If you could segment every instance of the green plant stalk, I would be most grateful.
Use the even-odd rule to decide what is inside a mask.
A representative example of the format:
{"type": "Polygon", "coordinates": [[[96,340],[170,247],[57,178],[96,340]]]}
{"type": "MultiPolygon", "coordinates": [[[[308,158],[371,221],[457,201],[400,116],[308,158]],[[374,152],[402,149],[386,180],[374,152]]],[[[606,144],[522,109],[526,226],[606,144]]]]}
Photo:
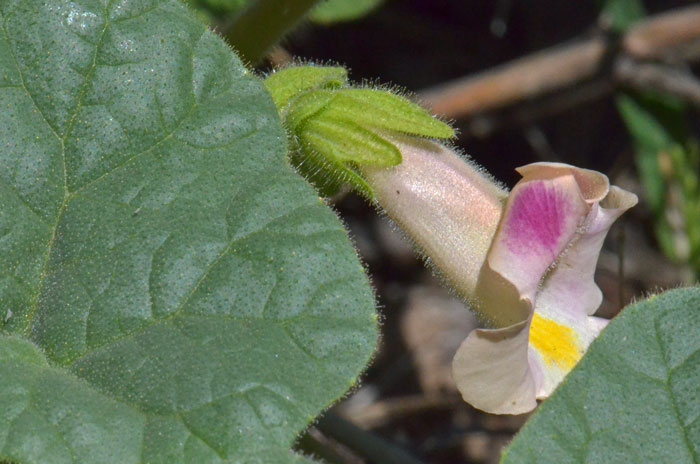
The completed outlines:
{"type": "Polygon", "coordinates": [[[316,426],[323,434],[341,443],[371,461],[384,464],[422,464],[422,462],[403,449],[366,430],[335,414],[328,412],[320,418],[316,426]]]}
{"type": "Polygon", "coordinates": [[[319,0],[257,0],[250,3],[235,19],[226,37],[229,42],[246,64],[255,65],[263,58],[266,52],[299,23],[319,0]]]}

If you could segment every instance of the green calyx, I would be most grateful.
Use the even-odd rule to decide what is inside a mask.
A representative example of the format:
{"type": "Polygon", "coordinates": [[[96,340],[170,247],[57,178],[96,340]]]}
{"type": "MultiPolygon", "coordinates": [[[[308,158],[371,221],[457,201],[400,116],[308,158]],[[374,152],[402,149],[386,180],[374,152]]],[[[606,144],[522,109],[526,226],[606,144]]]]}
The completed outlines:
{"type": "Polygon", "coordinates": [[[306,91],[317,89],[333,89],[342,87],[348,85],[347,72],[343,67],[317,66],[291,66],[268,75],[265,81],[265,86],[272,96],[278,108],[281,109],[293,98],[306,91]]]}
{"type": "Polygon", "coordinates": [[[372,190],[359,173],[357,167],[361,165],[392,166],[402,163],[401,152],[386,135],[395,132],[423,137],[448,138],[455,136],[450,126],[433,117],[427,110],[405,98],[384,89],[362,88],[352,87],[347,78],[347,71],[341,67],[311,66],[293,66],[278,71],[265,78],[265,84],[277,106],[288,132],[292,147],[291,160],[300,172],[326,196],[334,194],[343,183],[348,183],[365,196],[373,198],[372,190]]]}

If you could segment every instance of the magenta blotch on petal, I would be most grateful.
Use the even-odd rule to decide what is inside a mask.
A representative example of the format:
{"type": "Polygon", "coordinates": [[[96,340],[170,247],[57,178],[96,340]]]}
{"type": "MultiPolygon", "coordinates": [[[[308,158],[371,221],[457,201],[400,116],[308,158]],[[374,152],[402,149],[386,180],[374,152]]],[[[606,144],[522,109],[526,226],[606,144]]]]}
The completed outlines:
{"type": "MultiPolygon", "coordinates": [[[[580,193],[576,179],[573,175],[568,174],[556,177],[543,179],[526,177],[516,185],[509,196],[501,222],[492,243],[487,260],[487,265],[518,288],[520,298],[527,298],[534,305],[539,283],[547,270],[575,236],[590,207],[580,193]]],[[[505,313],[506,308],[493,308],[493,312],[505,313]]],[[[490,315],[498,325],[502,326],[497,315],[490,315]]]]}
{"type": "Polygon", "coordinates": [[[543,181],[535,181],[529,185],[515,198],[511,207],[513,212],[505,224],[504,240],[511,252],[518,254],[530,254],[533,249],[538,249],[542,252],[548,251],[553,260],[556,256],[558,243],[565,227],[566,218],[571,209],[569,199],[559,190],[543,181]]]}

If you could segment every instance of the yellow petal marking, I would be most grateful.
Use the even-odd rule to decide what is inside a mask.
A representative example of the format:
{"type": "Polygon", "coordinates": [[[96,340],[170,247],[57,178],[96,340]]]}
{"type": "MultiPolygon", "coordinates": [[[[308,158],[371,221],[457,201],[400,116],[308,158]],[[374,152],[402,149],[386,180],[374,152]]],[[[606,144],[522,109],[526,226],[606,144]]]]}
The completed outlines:
{"type": "Polygon", "coordinates": [[[541,355],[544,361],[550,366],[556,365],[561,369],[568,371],[575,366],[582,356],[584,351],[578,342],[578,338],[573,329],[541,316],[537,313],[535,313],[531,322],[529,334],[529,342],[541,355]]]}

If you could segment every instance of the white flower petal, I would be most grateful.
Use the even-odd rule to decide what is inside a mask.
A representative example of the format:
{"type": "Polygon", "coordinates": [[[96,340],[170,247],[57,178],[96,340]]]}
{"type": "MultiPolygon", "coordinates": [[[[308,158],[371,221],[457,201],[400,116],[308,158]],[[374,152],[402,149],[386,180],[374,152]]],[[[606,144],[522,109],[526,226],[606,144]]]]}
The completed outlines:
{"type": "Polygon", "coordinates": [[[493,414],[520,414],[532,410],[536,405],[536,384],[529,366],[527,346],[529,321],[527,320],[506,328],[494,329],[477,329],[471,332],[459,348],[453,361],[453,376],[465,401],[477,408],[493,414]]]}

